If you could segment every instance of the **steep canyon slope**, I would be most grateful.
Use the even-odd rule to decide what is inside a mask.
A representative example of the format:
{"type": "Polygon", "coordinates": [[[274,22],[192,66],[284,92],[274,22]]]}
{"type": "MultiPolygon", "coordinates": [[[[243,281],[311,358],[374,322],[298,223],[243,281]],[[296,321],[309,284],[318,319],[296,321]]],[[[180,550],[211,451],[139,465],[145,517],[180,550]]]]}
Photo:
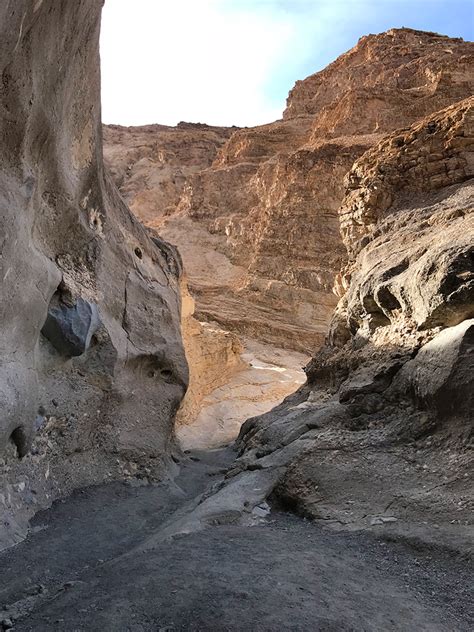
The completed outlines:
{"type": "Polygon", "coordinates": [[[59,495],[66,495],[72,488],[127,475],[161,475],[171,464],[174,416],[184,394],[189,376],[180,333],[180,261],[173,248],[158,238],[151,239],[141,224],[131,215],[103,167],[100,98],[99,32],[102,3],[95,0],[14,0],[0,3],[1,120],[0,191],[1,258],[0,345],[0,548],[23,536],[26,518],[59,495]]]}
{"type": "Polygon", "coordinates": [[[280,347],[311,354],[322,344],[337,299],[333,292],[334,278],[347,258],[339,230],[338,209],[344,194],[343,178],[355,160],[385,134],[471,95],[474,87],[472,44],[435,34],[397,28],[382,34],[363,37],[356,46],[322,71],[296,83],[289,96],[283,119],[260,127],[239,129],[180,124],[175,130],[158,126],[139,128],[105,127],[105,155],[122,193],[140,219],[180,248],[199,320],[218,322],[223,328],[280,347]]]}
{"type": "Polygon", "coordinates": [[[474,96],[385,137],[355,163],[345,180],[346,192],[339,214],[349,259],[341,284],[346,288],[331,322],[327,342],[306,367],[307,383],[278,407],[264,415],[248,420],[242,427],[238,441],[240,456],[226,476],[227,481],[193,513],[172,527],[175,532],[204,525],[208,515],[233,509],[235,521],[248,520],[249,507],[266,500],[340,529],[374,531],[433,541],[456,549],[471,550],[474,532],[472,523],[473,497],[474,357],[474,96]]]}

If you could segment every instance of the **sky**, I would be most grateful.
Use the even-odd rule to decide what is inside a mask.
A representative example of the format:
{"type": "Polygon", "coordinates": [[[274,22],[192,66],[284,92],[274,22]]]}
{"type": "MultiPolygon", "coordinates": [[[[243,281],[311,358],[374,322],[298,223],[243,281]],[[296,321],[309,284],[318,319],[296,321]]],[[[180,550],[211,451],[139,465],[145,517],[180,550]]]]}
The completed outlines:
{"type": "Polygon", "coordinates": [[[321,69],[355,44],[361,36],[403,26],[474,40],[474,0],[132,0],[106,0],[102,19],[101,52],[103,122],[127,125],[159,124],[174,125],[181,121],[198,122],[219,125],[253,126],[281,118],[288,92],[295,82],[321,69]]]}

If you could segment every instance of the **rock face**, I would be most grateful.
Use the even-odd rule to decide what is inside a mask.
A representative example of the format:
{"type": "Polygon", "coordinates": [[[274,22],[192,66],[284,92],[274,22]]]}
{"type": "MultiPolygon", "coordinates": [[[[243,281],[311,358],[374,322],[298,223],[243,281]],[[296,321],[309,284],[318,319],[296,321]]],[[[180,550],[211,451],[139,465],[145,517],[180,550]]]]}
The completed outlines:
{"type": "Polygon", "coordinates": [[[156,131],[145,128],[106,128],[107,156],[121,191],[139,217],[180,248],[196,305],[198,319],[217,322],[226,329],[269,343],[310,354],[322,344],[337,299],[333,292],[334,278],[347,258],[339,230],[338,209],[344,195],[344,176],[357,158],[381,139],[384,134],[471,95],[474,87],[472,44],[458,40],[408,29],[398,29],[362,38],[356,46],[324,70],[298,82],[290,93],[283,120],[257,127],[232,131],[207,127],[156,131]],[[157,184],[173,194],[156,193],[157,184]],[[153,142],[157,143],[153,152],[158,158],[149,159],[153,142]]]}
{"type": "MultiPolygon", "coordinates": [[[[346,288],[332,320],[327,342],[306,367],[307,383],[271,412],[248,420],[242,427],[238,441],[241,456],[227,474],[227,484],[207,501],[208,511],[229,511],[231,501],[240,507],[242,521],[248,520],[250,508],[266,499],[341,529],[370,529],[443,541],[444,546],[472,547],[474,380],[473,364],[474,290],[474,192],[472,162],[474,156],[473,101],[471,97],[384,138],[357,161],[346,179],[346,193],[339,212],[349,263],[338,289],[346,288]],[[248,502],[249,489],[260,490],[248,502]]],[[[199,507],[205,521],[206,506],[199,507]]]]}
{"type": "Polygon", "coordinates": [[[200,410],[207,395],[230,381],[233,375],[244,369],[245,363],[241,358],[243,347],[236,335],[232,333],[199,321],[194,316],[195,304],[187,289],[186,283],[183,278],[182,287],[182,328],[183,340],[190,371],[188,389],[176,417],[177,424],[188,424],[194,421],[200,410]]]}
{"type": "Polygon", "coordinates": [[[147,226],[159,226],[163,218],[174,212],[182,194],[187,178],[203,169],[210,167],[219,149],[237,128],[214,127],[209,125],[181,122],[175,127],[159,125],[151,125],[135,127],[124,127],[117,125],[103,126],[104,156],[113,177],[122,194],[127,200],[131,209],[147,226]]]}
{"type": "Polygon", "coordinates": [[[158,238],[152,240],[124,204],[102,165],[98,39],[102,3],[95,0],[37,0],[3,1],[0,10],[1,119],[0,194],[1,255],[0,358],[0,548],[21,536],[25,518],[44,504],[78,486],[140,471],[144,476],[162,473],[171,460],[174,416],[184,394],[189,375],[180,334],[180,262],[173,249],[158,238]]]}

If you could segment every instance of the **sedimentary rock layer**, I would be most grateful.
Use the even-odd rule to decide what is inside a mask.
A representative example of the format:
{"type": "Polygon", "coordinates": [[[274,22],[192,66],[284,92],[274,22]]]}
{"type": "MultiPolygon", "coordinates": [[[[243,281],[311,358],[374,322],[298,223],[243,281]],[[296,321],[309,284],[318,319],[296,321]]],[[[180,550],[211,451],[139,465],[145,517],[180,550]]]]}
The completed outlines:
{"type": "Polygon", "coordinates": [[[296,84],[290,93],[282,120],[262,126],[231,131],[227,128],[166,128],[155,131],[107,128],[105,133],[110,142],[107,154],[121,190],[139,217],[179,247],[188,274],[191,291],[197,301],[196,315],[202,320],[215,321],[227,329],[270,343],[311,353],[322,344],[336,300],[332,285],[347,257],[339,231],[338,209],[344,195],[344,176],[357,158],[381,139],[383,135],[471,95],[474,89],[473,52],[470,42],[408,29],[395,29],[382,34],[363,37],[354,48],[321,71],[296,84]],[[154,193],[161,187],[162,191],[173,189],[173,195],[154,193]],[[153,154],[159,158],[150,158],[152,140],[156,144],[153,154]]]}
{"type": "MultiPolygon", "coordinates": [[[[340,211],[351,264],[346,279],[346,290],[333,317],[327,342],[306,367],[307,383],[271,412],[248,420],[242,427],[238,442],[241,455],[227,475],[227,483],[203,504],[192,520],[195,529],[204,524],[208,515],[225,514],[232,504],[241,514],[235,520],[249,521],[252,506],[257,506],[265,499],[340,529],[368,529],[435,541],[464,550],[472,546],[474,365],[474,212],[472,99],[466,99],[386,138],[360,158],[346,180],[347,189],[340,211]],[[415,178],[410,167],[402,168],[406,159],[419,176],[415,178]],[[355,223],[358,230],[348,230],[355,223]]],[[[191,523],[186,519],[174,526],[175,533],[191,523]]]]}

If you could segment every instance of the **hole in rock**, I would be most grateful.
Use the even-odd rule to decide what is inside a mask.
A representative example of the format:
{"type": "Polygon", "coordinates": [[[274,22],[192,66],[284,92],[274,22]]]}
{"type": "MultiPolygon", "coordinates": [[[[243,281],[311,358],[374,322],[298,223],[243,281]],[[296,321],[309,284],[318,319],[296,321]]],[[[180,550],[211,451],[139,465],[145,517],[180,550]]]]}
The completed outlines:
{"type": "Polygon", "coordinates": [[[23,427],[20,426],[13,430],[10,436],[10,440],[16,448],[18,457],[21,458],[27,454],[29,445],[28,438],[23,427]]]}
{"type": "Polygon", "coordinates": [[[377,301],[381,308],[389,312],[396,310],[401,309],[401,305],[399,301],[389,289],[385,286],[378,288],[377,295],[377,301]]]}

